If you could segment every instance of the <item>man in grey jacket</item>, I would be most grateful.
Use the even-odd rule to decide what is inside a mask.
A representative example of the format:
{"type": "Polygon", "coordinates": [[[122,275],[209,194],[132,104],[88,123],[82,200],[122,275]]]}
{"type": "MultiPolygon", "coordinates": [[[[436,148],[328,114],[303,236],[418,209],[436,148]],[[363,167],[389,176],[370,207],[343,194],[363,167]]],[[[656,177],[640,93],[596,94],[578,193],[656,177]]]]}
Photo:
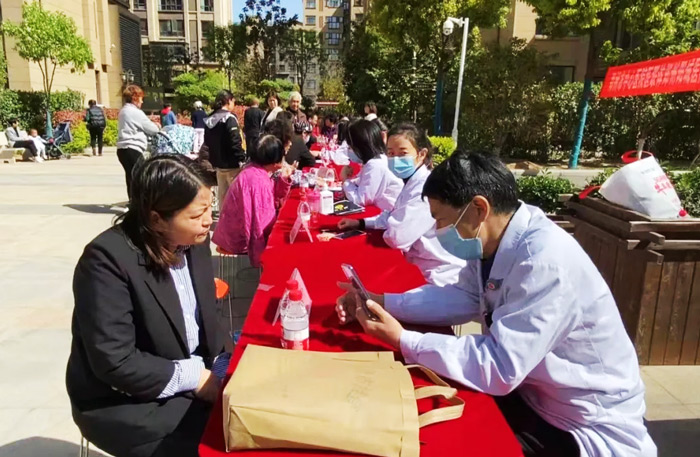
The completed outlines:
{"type": "Polygon", "coordinates": [[[8,141],[8,145],[12,148],[23,148],[29,151],[29,159],[36,162],[43,162],[43,159],[39,155],[35,144],[31,139],[20,133],[19,124],[17,118],[10,119],[10,126],[6,129],[5,134],[8,141]]]}

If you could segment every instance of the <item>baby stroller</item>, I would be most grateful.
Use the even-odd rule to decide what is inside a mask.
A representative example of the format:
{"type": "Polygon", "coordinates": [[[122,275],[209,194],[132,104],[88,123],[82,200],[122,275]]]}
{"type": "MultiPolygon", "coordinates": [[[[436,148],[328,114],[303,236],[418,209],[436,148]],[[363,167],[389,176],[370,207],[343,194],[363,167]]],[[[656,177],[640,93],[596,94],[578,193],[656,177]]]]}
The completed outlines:
{"type": "Polygon", "coordinates": [[[155,155],[160,154],[173,154],[192,155],[195,139],[195,130],[191,127],[178,124],[166,126],[156,135],[151,139],[151,154],[155,155]]]}
{"type": "Polygon", "coordinates": [[[53,132],[53,138],[43,137],[47,143],[46,146],[46,152],[49,159],[59,159],[63,156],[70,158],[70,154],[65,154],[61,148],[61,146],[71,142],[73,140],[70,128],[70,121],[59,123],[57,128],[53,132]]]}

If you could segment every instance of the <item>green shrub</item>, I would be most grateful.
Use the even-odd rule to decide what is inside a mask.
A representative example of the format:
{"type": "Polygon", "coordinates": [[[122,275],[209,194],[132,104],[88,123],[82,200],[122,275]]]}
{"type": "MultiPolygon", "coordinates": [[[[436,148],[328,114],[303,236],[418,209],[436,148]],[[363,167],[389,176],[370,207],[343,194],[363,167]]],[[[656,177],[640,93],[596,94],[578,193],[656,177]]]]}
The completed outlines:
{"type": "Polygon", "coordinates": [[[456,149],[456,145],[454,141],[451,137],[444,137],[432,136],[428,138],[433,146],[433,159],[434,165],[437,165],[448,158],[456,149]]]}
{"type": "Polygon", "coordinates": [[[64,152],[72,154],[80,154],[84,152],[84,150],[90,146],[90,136],[85,123],[84,122],[80,122],[71,126],[71,131],[73,139],[70,143],[64,145],[60,147],[64,152]]]}
{"type": "Polygon", "coordinates": [[[114,120],[107,120],[106,128],[105,128],[103,136],[103,141],[105,146],[116,146],[118,135],[118,121],[114,120]]]}
{"type": "Polygon", "coordinates": [[[521,177],[517,182],[519,198],[529,204],[540,207],[545,213],[557,213],[564,207],[563,203],[559,201],[560,194],[570,194],[576,191],[575,186],[568,180],[564,178],[554,178],[545,173],[541,175],[521,177]]]}
{"type": "MultiPolygon", "coordinates": [[[[44,99],[45,95],[43,92],[25,91],[0,90],[0,121],[3,125],[7,125],[9,119],[14,118],[18,119],[22,128],[26,130],[35,128],[41,131],[45,126],[45,116],[44,99]]],[[[52,112],[64,111],[68,110],[77,111],[82,109],[84,96],[80,92],[68,90],[63,92],[53,92],[51,102],[52,112]]]]}
{"type": "Polygon", "coordinates": [[[700,169],[695,169],[686,173],[684,173],[675,175],[674,182],[675,180],[675,187],[683,205],[690,215],[694,217],[700,217],[700,169]]]}
{"type": "Polygon", "coordinates": [[[588,181],[588,186],[599,186],[603,184],[610,176],[616,172],[620,168],[607,168],[588,181]]]}

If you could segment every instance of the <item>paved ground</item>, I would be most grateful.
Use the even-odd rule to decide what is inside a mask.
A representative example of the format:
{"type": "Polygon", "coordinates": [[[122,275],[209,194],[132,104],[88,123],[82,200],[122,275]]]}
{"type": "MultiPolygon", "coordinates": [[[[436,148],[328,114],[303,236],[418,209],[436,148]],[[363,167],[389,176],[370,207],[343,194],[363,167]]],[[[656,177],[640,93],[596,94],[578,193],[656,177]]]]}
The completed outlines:
{"type": "MultiPolygon", "coordinates": [[[[71,280],[74,266],[85,244],[110,225],[115,214],[111,206],[126,199],[122,170],[113,151],[100,158],[77,157],[73,159],[39,164],[18,163],[13,165],[0,164],[0,310],[0,457],[73,457],[77,455],[80,436],[72,421],[64,383],[65,364],[69,353],[72,301],[71,280]]],[[[700,367],[645,367],[643,373],[647,386],[648,417],[653,435],[660,447],[660,456],[696,456],[700,445],[700,367]]]]}

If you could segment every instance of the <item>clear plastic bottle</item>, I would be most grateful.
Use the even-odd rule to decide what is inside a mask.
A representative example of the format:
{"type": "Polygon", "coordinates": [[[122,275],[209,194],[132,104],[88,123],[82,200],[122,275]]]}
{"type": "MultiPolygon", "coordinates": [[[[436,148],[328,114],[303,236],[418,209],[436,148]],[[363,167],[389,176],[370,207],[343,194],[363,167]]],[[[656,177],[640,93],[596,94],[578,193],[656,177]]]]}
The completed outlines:
{"type": "Polygon", "coordinates": [[[283,348],[295,350],[309,350],[309,314],[305,305],[302,299],[302,294],[300,290],[296,289],[289,293],[289,301],[281,317],[282,329],[282,334],[281,343],[283,348]]]}
{"type": "Polygon", "coordinates": [[[320,193],[321,204],[321,208],[320,213],[324,215],[329,215],[333,214],[334,210],[334,200],[333,193],[329,189],[327,183],[324,183],[323,189],[320,193]]]}

